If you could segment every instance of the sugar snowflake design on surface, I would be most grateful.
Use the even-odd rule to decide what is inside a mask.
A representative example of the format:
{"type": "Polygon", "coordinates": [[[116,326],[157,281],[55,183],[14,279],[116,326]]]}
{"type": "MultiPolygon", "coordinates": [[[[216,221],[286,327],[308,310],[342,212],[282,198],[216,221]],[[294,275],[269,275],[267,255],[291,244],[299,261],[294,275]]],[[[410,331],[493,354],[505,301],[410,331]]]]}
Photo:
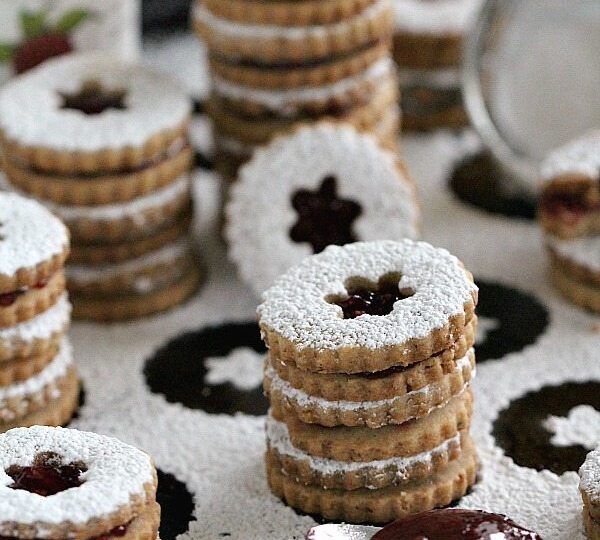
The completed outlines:
{"type": "Polygon", "coordinates": [[[600,411],[588,405],[579,405],[570,410],[567,416],[558,416],[550,415],[543,423],[544,428],[548,431],[553,434],[550,441],[554,446],[561,447],[567,447],[573,445],[579,445],[590,451],[596,448],[600,443],[600,411]]]}
{"type": "Polygon", "coordinates": [[[212,414],[234,414],[240,412],[252,415],[266,414],[268,404],[262,389],[262,363],[266,350],[255,322],[231,323],[203,328],[197,331],[184,334],[170,341],[147,360],[144,369],[146,381],[151,391],[161,394],[171,403],[180,403],[192,409],[200,409],[212,414]]]}
{"type": "Polygon", "coordinates": [[[264,354],[258,353],[255,350],[248,347],[241,347],[233,350],[227,357],[210,357],[205,360],[205,364],[208,370],[204,380],[214,386],[226,383],[230,383],[235,387],[239,389],[248,391],[261,386],[263,377],[264,354]]]}

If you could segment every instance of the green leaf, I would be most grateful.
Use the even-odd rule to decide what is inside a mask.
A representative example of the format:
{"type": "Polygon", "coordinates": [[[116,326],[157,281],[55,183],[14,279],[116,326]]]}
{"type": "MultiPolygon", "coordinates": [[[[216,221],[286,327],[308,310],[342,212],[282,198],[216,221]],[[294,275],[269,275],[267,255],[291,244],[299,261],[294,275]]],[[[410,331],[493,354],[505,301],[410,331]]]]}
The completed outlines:
{"type": "Polygon", "coordinates": [[[0,62],[6,62],[11,61],[14,55],[16,49],[15,45],[7,43],[0,43],[0,62]]]}
{"type": "Polygon", "coordinates": [[[56,24],[55,30],[61,33],[65,33],[66,34],[74,30],[77,26],[90,17],[90,11],[83,9],[74,9],[68,11],[62,15],[56,24]]]}
{"type": "Polygon", "coordinates": [[[44,34],[46,27],[46,22],[47,12],[44,10],[37,11],[21,10],[20,15],[21,26],[25,39],[31,39],[44,34]]]}

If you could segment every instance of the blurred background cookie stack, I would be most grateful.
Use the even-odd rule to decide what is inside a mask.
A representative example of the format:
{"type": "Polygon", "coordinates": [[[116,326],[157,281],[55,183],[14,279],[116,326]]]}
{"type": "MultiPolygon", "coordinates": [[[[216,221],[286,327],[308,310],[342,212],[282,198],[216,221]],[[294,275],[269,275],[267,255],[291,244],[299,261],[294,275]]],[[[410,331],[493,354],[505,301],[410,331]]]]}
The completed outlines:
{"type": "Polygon", "coordinates": [[[189,238],[192,204],[189,168],[193,158],[187,135],[190,107],[187,96],[169,79],[145,68],[97,54],[81,54],[54,59],[8,83],[0,94],[0,119],[1,141],[8,188],[37,198],[66,223],[71,233],[72,253],[66,272],[76,317],[107,321],[147,315],[177,305],[194,292],[199,284],[199,273],[189,238]]]}
{"type": "Polygon", "coordinates": [[[309,258],[280,277],[266,293],[258,312],[262,335],[269,348],[263,385],[272,405],[267,421],[267,474],[271,490],[291,506],[309,514],[318,514],[328,519],[352,522],[385,523],[412,513],[447,505],[462,496],[475,481],[479,461],[469,431],[472,407],[470,383],[475,374],[474,338],[477,321],[474,311],[478,292],[463,264],[446,251],[418,241],[353,243],[342,247],[333,246],[309,258]]]}
{"type": "Polygon", "coordinates": [[[483,0],[393,0],[395,16],[394,49],[394,58],[399,68],[401,83],[401,106],[403,118],[402,129],[423,131],[443,127],[459,128],[467,124],[467,115],[463,106],[459,70],[463,40],[471,26],[483,0]]]}
{"type": "Polygon", "coordinates": [[[193,15],[195,28],[208,47],[212,82],[212,93],[209,104],[209,113],[213,120],[217,169],[225,180],[234,180],[238,166],[248,159],[256,146],[266,143],[276,134],[290,129],[294,124],[326,117],[349,121],[358,128],[374,132],[384,140],[395,143],[399,122],[397,76],[389,50],[392,33],[393,14],[390,0],[308,0],[277,2],[258,2],[251,0],[196,0],[193,15]]]}
{"type": "Polygon", "coordinates": [[[538,216],[544,235],[546,247],[550,257],[552,281],[557,289],[575,304],[600,313],[600,130],[596,130],[552,152],[542,165],[543,187],[539,205],[538,216]]]}
{"type": "Polygon", "coordinates": [[[69,237],[66,227],[45,208],[36,202],[16,195],[0,192],[0,433],[19,426],[44,425],[61,425],[69,421],[77,407],[79,395],[79,383],[73,362],[71,345],[66,335],[70,322],[71,308],[65,289],[64,262],[69,253],[69,237]]]}

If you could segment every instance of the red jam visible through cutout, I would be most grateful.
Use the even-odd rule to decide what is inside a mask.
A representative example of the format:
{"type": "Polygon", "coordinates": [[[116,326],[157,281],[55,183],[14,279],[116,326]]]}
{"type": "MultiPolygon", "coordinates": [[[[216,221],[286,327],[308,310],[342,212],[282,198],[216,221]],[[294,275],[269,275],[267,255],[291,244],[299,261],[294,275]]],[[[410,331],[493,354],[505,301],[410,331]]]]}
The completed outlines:
{"type": "Polygon", "coordinates": [[[521,527],[505,516],[485,512],[477,510],[445,509],[424,512],[406,517],[387,526],[373,536],[373,540],[533,540],[542,540],[538,534],[521,527]]]}
{"type": "Polygon", "coordinates": [[[343,299],[337,298],[330,298],[329,301],[341,307],[344,315],[344,319],[352,319],[366,314],[371,315],[384,316],[389,314],[393,309],[394,304],[398,301],[408,298],[415,293],[409,290],[399,290],[398,283],[401,276],[395,273],[384,276],[380,278],[376,286],[347,286],[348,297],[343,299]]]}
{"type": "Polygon", "coordinates": [[[50,496],[68,489],[80,486],[84,482],[80,478],[81,473],[87,470],[85,466],[77,463],[63,464],[59,456],[52,454],[42,454],[35,459],[33,464],[29,466],[19,466],[15,465],[8,468],[6,472],[15,482],[8,487],[17,490],[23,490],[43,496],[50,496]]]}
{"type": "MultiPolygon", "coordinates": [[[[0,293],[0,307],[9,307],[15,303],[19,297],[27,292],[27,288],[23,288],[16,291],[5,293],[0,293]]],[[[44,288],[47,284],[47,280],[42,280],[33,286],[34,289],[40,289],[44,288]]]]}
{"type": "Polygon", "coordinates": [[[90,80],[84,82],[78,92],[72,94],[62,93],[60,95],[63,100],[62,109],[74,109],[82,112],[87,115],[95,115],[100,114],[108,109],[123,110],[127,108],[124,102],[126,95],[125,90],[109,90],[103,87],[99,81],[94,80],[90,80]]]}
{"type": "Polygon", "coordinates": [[[357,240],[352,229],[354,222],[362,212],[361,207],[358,203],[350,199],[344,199],[337,196],[337,179],[333,176],[328,176],[323,179],[321,186],[315,192],[304,189],[295,192],[291,201],[292,207],[297,211],[298,219],[289,232],[291,240],[298,243],[308,242],[312,247],[315,254],[322,251],[329,245],[343,245],[357,240]]]}

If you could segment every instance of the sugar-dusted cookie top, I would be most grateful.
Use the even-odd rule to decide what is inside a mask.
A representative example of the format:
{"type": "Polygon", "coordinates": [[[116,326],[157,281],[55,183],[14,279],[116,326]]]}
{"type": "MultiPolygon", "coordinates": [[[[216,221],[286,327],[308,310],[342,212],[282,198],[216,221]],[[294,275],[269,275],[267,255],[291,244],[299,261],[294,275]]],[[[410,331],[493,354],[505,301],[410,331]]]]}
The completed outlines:
{"type": "Polygon", "coordinates": [[[0,293],[15,290],[21,287],[31,286],[48,277],[62,265],[69,251],[69,235],[65,226],[45,208],[38,203],[15,194],[0,192],[0,293]]]}
{"type": "Polygon", "coordinates": [[[321,251],[329,244],[343,244],[359,240],[396,239],[417,236],[420,214],[413,185],[404,168],[394,153],[382,148],[372,136],[360,133],[346,125],[323,122],[312,126],[303,127],[291,134],[278,138],[268,146],[256,152],[253,158],[240,172],[238,182],[232,187],[230,201],[226,209],[227,221],[226,233],[230,246],[230,256],[237,263],[241,277],[259,293],[271,285],[276,277],[312,253],[321,251]]]}
{"type": "Polygon", "coordinates": [[[277,279],[274,285],[265,292],[258,312],[261,329],[268,345],[276,356],[284,360],[289,357],[300,367],[321,371],[375,371],[395,365],[407,365],[424,359],[447,347],[459,337],[472,317],[477,298],[477,288],[459,260],[448,252],[425,243],[405,239],[397,241],[360,242],[344,246],[330,246],[322,253],[309,257],[277,279]]]}

